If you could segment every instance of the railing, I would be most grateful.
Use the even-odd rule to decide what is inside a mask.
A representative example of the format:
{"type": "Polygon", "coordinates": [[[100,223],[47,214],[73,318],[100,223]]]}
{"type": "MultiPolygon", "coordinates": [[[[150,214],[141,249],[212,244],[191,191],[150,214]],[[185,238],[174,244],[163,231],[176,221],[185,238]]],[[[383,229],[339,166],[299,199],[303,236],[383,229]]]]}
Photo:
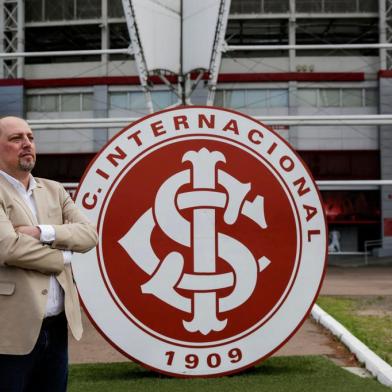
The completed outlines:
{"type": "Polygon", "coordinates": [[[311,13],[355,13],[374,12],[374,13],[378,11],[378,2],[375,0],[296,0],[296,12],[311,13]]]}
{"type": "MultiPolygon", "coordinates": [[[[321,115],[313,116],[309,115],[291,116],[253,116],[254,119],[258,120],[267,125],[285,125],[289,126],[300,125],[304,126],[317,125],[392,125],[392,114],[378,115],[369,115],[321,115]]],[[[61,130],[74,129],[109,128],[114,128],[121,129],[133,122],[137,121],[139,118],[136,117],[132,118],[129,117],[125,118],[97,118],[75,119],[59,119],[37,120],[27,120],[33,130],[46,130],[57,129],[61,130]]]]}
{"type": "Polygon", "coordinates": [[[355,49],[391,49],[391,43],[374,43],[372,44],[309,44],[307,45],[303,44],[281,45],[229,45],[224,48],[228,51],[232,51],[236,50],[243,51],[262,51],[291,50],[336,50],[340,49],[344,50],[355,49]]]}
{"type": "Polygon", "coordinates": [[[231,3],[230,14],[254,14],[277,13],[287,13],[289,10],[289,0],[279,0],[281,1],[273,0],[232,0],[231,3]]]}
{"type": "Polygon", "coordinates": [[[360,256],[365,255],[366,257],[366,252],[354,251],[342,251],[340,252],[328,251],[328,255],[347,256],[360,256]]]}
{"type": "Polygon", "coordinates": [[[364,242],[365,260],[365,265],[368,265],[368,256],[370,252],[370,248],[381,247],[382,247],[383,243],[383,240],[381,239],[377,239],[379,240],[368,240],[364,242]]]}
{"type": "MultiPolygon", "coordinates": [[[[341,186],[345,188],[350,187],[354,188],[361,185],[366,186],[372,185],[375,186],[383,186],[392,185],[392,180],[351,180],[337,181],[328,180],[324,181],[315,181],[320,190],[324,187],[332,186],[336,186],[337,190],[341,186]]],[[[77,189],[79,183],[75,182],[68,182],[66,183],[62,183],[66,190],[73,196],[74,196],[77,189]]]]}
{"type": "MultiPolygon", "coordinates": [[[[296,12],[299,13],[374,13],[378,12],[378,2],[375,0],[296,0],[295,3],[296,12]]],[[[232,0],[230,12],[232,14],[253,14],[257,13],[261,14],[272,13],[289,13],[289,0],[232,0]]]]}
{"type": "MultiPolygon", "coordinates": [[[[228,51],[241,50],[254,50],[258,51],[263,50],[289,50],[293,49],[298,50],[336,50],[341,49],[345,50],[350,49],[392,49],[392,43],[378,43],[368,44],[327,44],[301,45],[229,45],[224,49],[228,51]]],[[[87,55],[112,54],[127,54],[132,55],[132,47],[127,48],[111,49],[79,50],[77,51],[52,51],[28,52],[0,53],[0,59],[10,59],[22,57],[47,57],[87,55]]]]}
{"type": "MultiPolygon", "coordinates": [[[[383,246],[383,242],[382,238],[377,240],[368,240],[364,242],[364,252],[354,251],[342,251],[336,252],[332,251],[328,251],[328,255],[335,256],[365,256],[365,265],[368,265],[368,257],[370,253],[370,248],[379,247],[383,246]]],[[[357,180],[353,181],[315,181],[319,188],[330,185],[355,186],[359,184],[368,185],[375,185],[379,186],[384,185],[392,185],[392,180],[357,180]]],[[[75,182],[76,183],[63,183],[63,185],[70,195],[74,198],[77,189],[79,184],[75,182]]]]}

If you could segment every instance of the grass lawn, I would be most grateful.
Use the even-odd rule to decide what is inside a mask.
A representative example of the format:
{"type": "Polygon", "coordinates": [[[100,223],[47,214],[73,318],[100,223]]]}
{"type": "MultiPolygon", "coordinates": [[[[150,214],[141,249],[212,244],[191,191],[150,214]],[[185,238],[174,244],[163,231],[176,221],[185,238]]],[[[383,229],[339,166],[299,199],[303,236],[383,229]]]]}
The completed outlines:
{"type": "Polygon", "coordinates": [[[392,296],[357,296],[353,297],[321,296],[317,301],[318,305],[342,324],[355,336],[365,344],[378,355],[392,366],[392,296]]]}
{"type": "Polygon", "coordinates": [[[305,357],[277,357],[269,359],[256,367],[237,375],[219,378],[201,379],[176,379],[160,375],[149,371],[133,363],[72,365],[70,371],[69,387],[68,392],[130,392],[198,392],[202,391],[209,392],[227,391],[232,392],[315,392],[331,391],[336,392],[356,392],[360,391],[373,392],[383,391],[390,392],[390,388],[384,386],[372,379],[362,379],[337,366],[327,359],[317,356],[309,356],[305,357]]]}

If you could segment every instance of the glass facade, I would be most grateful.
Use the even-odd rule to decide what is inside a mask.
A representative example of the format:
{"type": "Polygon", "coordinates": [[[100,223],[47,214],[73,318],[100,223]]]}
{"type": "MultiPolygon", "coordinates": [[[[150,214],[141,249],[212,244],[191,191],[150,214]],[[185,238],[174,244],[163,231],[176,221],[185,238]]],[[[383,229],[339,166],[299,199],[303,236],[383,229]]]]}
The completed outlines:
{"type": "Polygon", "coordinates": [[[278,1],[274,0],[231,0],[231,13],[235,14],[236,13],[281,13],[288,12],[289,8],[289,0],[282,0],[278,1]]]}
{"type": "Polygon", "coordinates": [[[69,20],[88,19],[101,18],[101,0],[26,0],[25,3],[25,18],[26,22],[33,22],[56,21],[69,20]]]}
{"type": "Polygon", "coordinates": [[[122,4],[122,0],[110,0],[108,3],[108,14],[109,18],[115,18],[124,17],[124,14],[122,4]]]}
{"type": "Polygon", "coordinates": [[[246,108],[253,109],[279,107],[288,107],[288,89],[227,89],[225,90],[218,90],[215,99],[215,105],[220,106],[228,107],[236,109],[246,108]]]}
{"type": "MultiPolygon", "coordinates": [[[[110,49],[129,47],[129,36],[126,24],[121,0],[107,1],[108,29],[102,29],[102,23],[106,22],[102,17],[101,0],[25,0],[26,35],[26,51],[99,49],[106,40],[110,49]],[[45,22],[53,23],[57,21],[63,23],[70,21],[70,25],[61,33],[57,27],[49,25],[45,26],[45,22]],[[85,25],[80,23],[86,21],[85,25]]],[[[379,36],[377,15],[360,15],[356,18],[354,13],[377,13],[378,1],[366,0],[296,0],[295,7],[298,15],[293,26],[296,44],[312,44],[377,43],[379,36]],[[304,18],[302,13],[340,14],[331,18],[314,16],[304,18]]],[[[289,0],[231,0],[231,13],[226,32],[226,42],[231,45],[284,45],[289,43],[289,26],[290,14],[289,0]],[[249,18],[234,16],[249,13],[249,18]]],[[[328,55],[332,52],[329,50],[324,53],[320,51],[296,51],[296,56],[319,55],[328,55]]],[[[288,51],[267,51],[261,54],[265,57],[287,56],[288,51]]],[[[377,51],[361,50],[354,53],[361,55],[378,55],[377,51]]],[[[334,52],[340,56],[354,54],[353,50],[334,52]]],[[[48,58],[40,58],[39,63],[53,62],[48,58]]],[[[249,53],[243,54],[236,52],[237,57],[248,57],[249,53]]],[[[111,56],[113,60],[127,58],[123,56],[111,56]]],[[[33,63],[38,61],[28,58],[25,63],[33,63]]]]}
{"type": "MultiPolygon", "coordinates": [[[[305,13],[351,13],[378,12],[378,2],[374,0],[296,0],[295,2],[296,12],[305,13]]],[[[289,0],[232,0],[231,5],[231,14],[273,13],[284,13],[289,11],[289,0]]]]}
{"type": "MultiPolygon", "coordinates": [[[[120,110],[135,111],[135,112],[147,110],[147,105],[146,98],[144,93],[140,91],[123,91],[119,92],[109,92],[109,110],[120,110]]],[[[165,108],[174,104],[177,102],[177,97],[173,92],[169,91],[152,91],[151,96],[154,109],[159,110],[165,108]]]]}
{"type": "MultiPolygon", "coordinates": [[[[26,0],[26,22],[65,20],[88,19],[101,18],[101,0],[26,0]]],[[[296,0],[295,3],[296,12],[301,13],[374,13],[378,11],[378,2],[375,0],[296,0]]],[[[273,14],[286,13],[290,11],[289,0],[231,0],[231,14],[273,14]]],[[[108,3],[108,17],[113,18],[124,17],[121,0],[110,0],[108,3]]]]}
{"type": "Polygon", "coordinates": [[[60,94],[33,94],[27,95],[26,102],[27,100],[27,112],[73,112],[92,111],[93,109],[94,98],[92,93],[64,93],[60,94]]]}
{"type": "Polygon", "coordinates": [[[302,107],[378,107],[378,90],[374,88],[344,88],[340,89],[334,88],[299,88],[296,94],[297,106],[302,107]]]}

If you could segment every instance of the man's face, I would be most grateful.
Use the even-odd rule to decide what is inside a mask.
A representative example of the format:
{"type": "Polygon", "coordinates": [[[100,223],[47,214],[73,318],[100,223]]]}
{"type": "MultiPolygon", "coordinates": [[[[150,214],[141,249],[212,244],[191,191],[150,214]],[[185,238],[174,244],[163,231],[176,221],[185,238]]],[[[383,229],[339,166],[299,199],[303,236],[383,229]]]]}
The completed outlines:
{"type": "Polygon", "coordinates": [[[33,134],[29,126],[24,120],[14,117],[7,117],[0,120],[0,169],[13,176],[14,176],[22,172],[30,172],[34,167],[36,159],[36,152],[33,134]]]}

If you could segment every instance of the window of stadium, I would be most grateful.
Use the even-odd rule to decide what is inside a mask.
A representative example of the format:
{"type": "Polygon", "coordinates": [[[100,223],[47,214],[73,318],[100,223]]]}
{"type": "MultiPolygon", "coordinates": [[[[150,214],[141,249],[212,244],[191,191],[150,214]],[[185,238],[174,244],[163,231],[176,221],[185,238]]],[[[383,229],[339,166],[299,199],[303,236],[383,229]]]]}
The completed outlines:
{"type": "Polygon", "coordinates": [[[67,94],[37,94],[27,95],[27,112],[72,112],[93,111],[93,93],[69,93],[67,94]]]}
{"type": "Polygon", "coordinates": [[[26,22],[54,21],[101,18],[101,0],[26,0],[25,7],[26,22]]]}
{"type": "Polygon", "coordinates": [[[377,89],[373,88],[299,88],[296,95],[297,99],[297,106],[302,107],[360,107],[367,106],[374,107],[378,106],[378,94],[377,89]]]}
{"type": "Polygon", "coordinates": [[[276,89],[252,89],[218,90],[215,99],[215,105],[239,109],[242,108],[260,108],[283,107],[288,107],[288,89],[276,89]]]}
{"type": "MultiPolygon", "coordinates": [[[[134,111],[147,110],[147,103],[146,98],[144,93],[140,91],[110,91],[109,96],[110,110],[121,110],[134,111]]],[[[155,110],[163,109],[176,103],[177,99],[176,95],[170,91],[163,91],[152,91],[151,94],[152,102],[155,110]]]]}

